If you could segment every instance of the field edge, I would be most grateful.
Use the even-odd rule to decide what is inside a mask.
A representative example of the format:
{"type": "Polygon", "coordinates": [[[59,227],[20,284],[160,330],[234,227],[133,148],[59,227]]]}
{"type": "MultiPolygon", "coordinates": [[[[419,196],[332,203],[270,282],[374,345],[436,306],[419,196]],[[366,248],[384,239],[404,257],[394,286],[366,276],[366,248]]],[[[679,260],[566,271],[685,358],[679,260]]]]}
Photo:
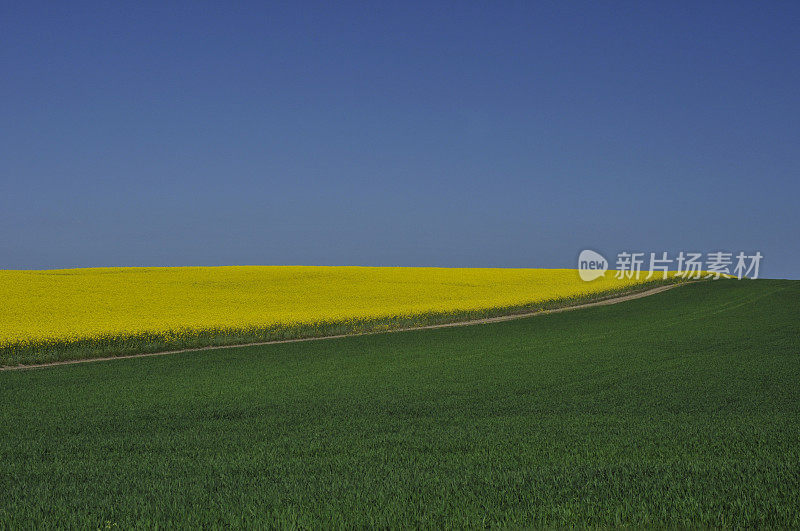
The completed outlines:
{"type": "Polygon", "coordinates": [[[520,305],[472,310],[441,312],[386,318],[326,322],[292,325],[278,325],[245,329],[183,330],[170,333],[143,333],[133,335],[27,344],[19,343],[0,347],[0,369],[25,368],[72,361],[113,358],[211,348],[233,347],[284,341],[319,339],[415,329],[492,319],[530,315],[574,307],[637,294],[661,287],[689,283],[687,279],[672,278],[646,281],[631,287],[617,288],[581,296],[561,298],[520,305]]]}

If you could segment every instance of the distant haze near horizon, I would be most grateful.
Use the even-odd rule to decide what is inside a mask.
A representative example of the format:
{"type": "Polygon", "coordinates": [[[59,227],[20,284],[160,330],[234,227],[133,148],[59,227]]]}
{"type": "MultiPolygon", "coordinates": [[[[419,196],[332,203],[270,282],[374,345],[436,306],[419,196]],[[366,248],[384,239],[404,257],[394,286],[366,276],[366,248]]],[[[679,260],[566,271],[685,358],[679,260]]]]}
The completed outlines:
{"type": "Polygon", "coordinates": [[[613,265],[617,252],[762,252],[762,278],[800,278],[800,156],[800,47],[798,3],[613,4],[544,2],[471,5],[446,2],[358,3],[116,4],[100,2],[55,3],[21,2],[0,6],[0,101],[0,269],[45,269],[112,266],[246,265],[324,265],[575,268],[581,249],[599,250],[613,265]]]}

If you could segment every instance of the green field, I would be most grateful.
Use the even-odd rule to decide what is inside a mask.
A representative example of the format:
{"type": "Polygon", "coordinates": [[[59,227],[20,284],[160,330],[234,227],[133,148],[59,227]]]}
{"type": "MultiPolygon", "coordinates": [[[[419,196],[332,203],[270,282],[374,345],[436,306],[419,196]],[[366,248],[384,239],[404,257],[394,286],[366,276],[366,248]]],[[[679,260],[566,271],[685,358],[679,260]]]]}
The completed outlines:
{"type": "Polygon", "coordinates": [[[492,324],[159,356],[0,373],[0,528],[39,527],[288,525],[463,526],[571,525],[800,526],[800,281],[712,281],[683,286],[658,295],[614,305],[492,324]]]}

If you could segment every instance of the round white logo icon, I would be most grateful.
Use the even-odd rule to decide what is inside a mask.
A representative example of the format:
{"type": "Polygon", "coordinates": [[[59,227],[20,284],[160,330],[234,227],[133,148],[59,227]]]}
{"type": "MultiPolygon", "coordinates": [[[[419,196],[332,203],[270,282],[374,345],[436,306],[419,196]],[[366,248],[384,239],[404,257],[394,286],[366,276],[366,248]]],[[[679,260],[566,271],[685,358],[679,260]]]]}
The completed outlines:
{"type": "Polygon", "coordinates": [[[591,281],[603,276],[608,269],[608,262],[603,256],[596,252],[591,250],[582,250],[578,259],[578,271],[581,279],[585,281],[591,281]]]}

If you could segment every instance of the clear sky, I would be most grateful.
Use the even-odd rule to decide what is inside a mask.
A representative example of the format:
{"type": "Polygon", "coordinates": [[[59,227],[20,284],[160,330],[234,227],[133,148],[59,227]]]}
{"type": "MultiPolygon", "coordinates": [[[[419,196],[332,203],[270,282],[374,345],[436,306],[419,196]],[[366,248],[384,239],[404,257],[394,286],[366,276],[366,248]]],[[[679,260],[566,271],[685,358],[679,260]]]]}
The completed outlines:
{"type": "Polygon", "coordinates": [[[0,268],[27,269],[98,266],[276,264],[545,267],[575,267],[579,251],[588,247],[612,256],[619,251],[762,251],[762,276],[800,278],[800,2],[316,2],[25,2],[0,4],[0,268]]]}

